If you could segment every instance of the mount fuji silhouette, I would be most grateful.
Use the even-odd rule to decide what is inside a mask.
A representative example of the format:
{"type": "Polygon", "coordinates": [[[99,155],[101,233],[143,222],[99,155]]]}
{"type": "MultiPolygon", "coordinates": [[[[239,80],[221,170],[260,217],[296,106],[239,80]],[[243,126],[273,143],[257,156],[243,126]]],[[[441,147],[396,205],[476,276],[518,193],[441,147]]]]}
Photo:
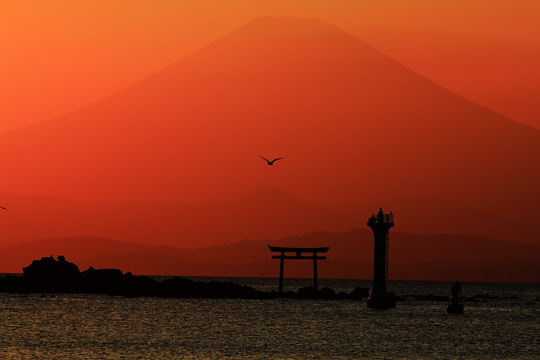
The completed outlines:
{"type": "MultiPolygon", "coordinates": [[[[97,201],[176,201],[185,202],[230,199],[266,186],[276,187],[298,198],[324,204],[375,202],[383,204],[394,199],[422,197],[462,203],[504,217],[526,236],[538,233],[533,226],[540,209],[540,131],[520,124],[456,95],[398,63],[357,38],[320,20],[263,17],[255,20],[125,90],[74,112],[0,135],[0,188],[4,191],[97,201]],[[287,154],[288,161],[273,169],[260,165],[260,153],[287,154]]],[[[417,216],[430,217],[429,212],[417,216]]]]}

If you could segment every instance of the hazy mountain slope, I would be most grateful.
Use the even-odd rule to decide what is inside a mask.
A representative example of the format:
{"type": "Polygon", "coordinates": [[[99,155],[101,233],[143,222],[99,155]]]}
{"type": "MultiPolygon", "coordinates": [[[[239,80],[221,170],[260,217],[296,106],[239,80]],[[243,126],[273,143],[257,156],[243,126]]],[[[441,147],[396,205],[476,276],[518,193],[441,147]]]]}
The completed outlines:
{"type": "MultiPolygon", "coordinates": [[[[0,135],[0,161],[3,171],[0,184],[2,190],[96,201],[189,201],[234,199],[264,186],[272,186],[310,203],[377,203],[384,206],[393,199],[422,197],[457,203],[494,214],[496,219],[504,219],[513,228],[519,241],[538,239],[539,231],[535,224],[540,207],[540,131],[521,125],[457,96],[402,66],[356,38],[320,20],[260,18],[120,93],[77,111],[45,122],[0,135]],[[287,157],[272,167],[266,166],[258,155],[287,157]]],[[[460,214],[443,219],[447,228],[460,222],[460,214]]],[[[490,228],[490,223],[473,221],[471,227],[490,228]]],[[[254,214],[262,211],[264,204],[250,209],[254,214]]],[[[311,221],[307,216],[294,221],[311,221]]],[[[206,227],[202,220],[197,227],[206,227]]]]}

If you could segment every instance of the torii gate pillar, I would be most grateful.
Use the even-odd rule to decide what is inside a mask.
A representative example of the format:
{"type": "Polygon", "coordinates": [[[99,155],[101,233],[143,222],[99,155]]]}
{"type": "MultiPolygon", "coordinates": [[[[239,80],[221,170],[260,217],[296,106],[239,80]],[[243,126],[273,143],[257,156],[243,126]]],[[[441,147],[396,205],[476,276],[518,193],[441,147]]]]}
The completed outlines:
{"type": "Polygon", "coordinates": [[[326,253],[330,247],[312,248],[281,247],[277,247],[268,245],[271,252],[279,252],[281,255],[273,255],[271,259],[280,259],[280,268],[279,289],[279,293],[282,294],[283,290],[284,264],[285,259],[302,260],[313,260],[313,265],[314,287],[315,292],[318,292],[318,287],[317,260],[325,260],[327,257],[318,255],[318,253],[326,253]]]}

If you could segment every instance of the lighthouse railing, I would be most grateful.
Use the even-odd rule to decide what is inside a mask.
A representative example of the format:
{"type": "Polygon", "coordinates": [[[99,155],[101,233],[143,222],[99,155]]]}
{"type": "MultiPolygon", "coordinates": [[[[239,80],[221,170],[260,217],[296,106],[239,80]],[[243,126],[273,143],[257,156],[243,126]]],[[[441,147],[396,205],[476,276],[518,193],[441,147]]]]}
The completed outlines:
{"type": "Polygon", "coordinates": [[[393,214],[374,214],[370,217],[369,222],[372,223],[394,223],[394,218],[393,214]]]}

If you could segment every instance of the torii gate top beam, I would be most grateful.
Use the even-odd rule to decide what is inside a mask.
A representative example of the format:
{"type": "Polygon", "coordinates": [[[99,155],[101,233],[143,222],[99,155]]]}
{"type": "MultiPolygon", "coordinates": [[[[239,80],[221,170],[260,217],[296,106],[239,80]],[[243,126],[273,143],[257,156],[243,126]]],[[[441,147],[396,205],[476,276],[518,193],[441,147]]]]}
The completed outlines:
{"type": "Polygon", "coordinates": [[[308,248],[298,247],[277,247],[268,245],[271,252],[279,252],[281,255],[273,255],[271,259],[280,259],[280,267],[279,290],[280,295],[283,290],[283,284],[284,260],[287,259],[313,260],[314,286],[315,291],[318,292],[317,279],[317,260],[325,260],[327,256],[320,256],[316,253],[326,253],[329,249],[329,247],[308,248]],[[286,253],[294,253],[287,256],[286,253]],[[303,255],[302,253],[308,253],[303,255]]]}
{"type": "Polygon", "coordinates": [[[329,247],[308,248],[300,247],[280,247],[272,246],[268,245],[269,248],[271,252],[301,252],[316,253],[320,252],[325,253],[329,250],[329,247]]]}

